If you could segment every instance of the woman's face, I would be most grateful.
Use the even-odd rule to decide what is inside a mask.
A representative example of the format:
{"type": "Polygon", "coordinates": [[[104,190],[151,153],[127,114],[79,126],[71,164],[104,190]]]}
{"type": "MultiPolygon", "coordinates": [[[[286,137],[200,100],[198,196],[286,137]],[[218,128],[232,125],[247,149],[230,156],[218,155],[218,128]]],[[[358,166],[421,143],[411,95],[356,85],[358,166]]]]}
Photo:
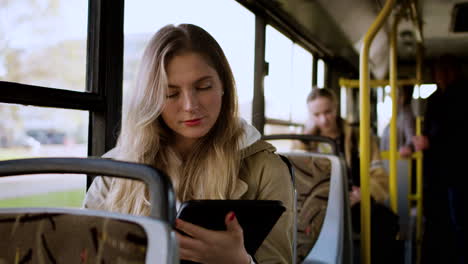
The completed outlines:
{"type": "Polygon", "coordinates": [[[206,135],[214,125],[220,113],[222,103],[223,87],[220,79],[216,71],[207,63],[203,57],[196,53],[191,52],[178,55],[172,58],[168,64],[166,69],[169,85],[166,96],[166,102],[162,114],[162,118],[171,130],[175,132],[176,138],[178,144],[190,145],[198,139],[206,135]]]}
{"type": "Polygon", "coordinates": [[[329,98],[325,97],[318,97],[308,103],[309,115],[313,122],[313,124],[319,128],[321,132],[325,133],[329,133],[336,132],[337,127],[336,118],[337,113],[335,107],[333,103],[329,98]]]}

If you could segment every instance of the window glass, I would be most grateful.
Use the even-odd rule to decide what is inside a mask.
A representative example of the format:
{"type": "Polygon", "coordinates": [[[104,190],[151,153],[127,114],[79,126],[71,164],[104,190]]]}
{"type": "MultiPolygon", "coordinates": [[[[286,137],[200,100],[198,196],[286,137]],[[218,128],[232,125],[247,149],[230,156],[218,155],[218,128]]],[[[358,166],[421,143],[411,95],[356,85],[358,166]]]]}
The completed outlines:
{"type": "Polygon", "coordinates": [[[341,87],[340,90],[340,117],[346,120],[347,118],[347,93],[348,89],[345,87],[341,87]]]}
{"type": "Polygon", "coordinates": [[[268,74],[264,80],[265,110],[265,114],[267,118],[272,118],[284,120],[291,120],[291,100],[290,96],[293,94],[292,79],[292,70],[293,60],[292,56],[293,52],[293,42],[271,26],[267,26],[266,33],[265,59],[269,66],[268,74]]]}
{"type": "Polygon", "coordinates": [[[426,99],[431,95],[437,90],[437,85],[435,84],[423,84],[418,87],[416,85],[413,94],[413,98],[417,99],[419,98],[426,99]]]}
{"type": "Polygon", "coordinates": [[[377,88],[377,96],[378,100],[377,103],[377,118],[378,116],[377,125],[377,134],[381,137],[385,128],[390,122],[391,117],[392,113],[392,100],[390,94],[391,87],[388,85],[386,86],[381,88],[377,88]]]}
{"type": "Polygon", "coordinates": [[[0,1],[0,81],[5,81],[71,90],[85,91],[86,66],[87,27],[88,1],[78,0],[13,0],[0,1]]]}
{"type": "Polygon", "coordinates": [[[138,1],[126,1],[124,30],[125,34],[124,65],[124,95],[131,91],[137,69],[138,63],[142,55],[144,48],[151,37],[157,30],[168,24],[192,23],[202,27],[216,39],[224,51],[233,71],[234,77],[236,81],[240,113],[243,118],[251,123],[253,92],[253,80],[255,28],[255,16],[248,10],[235,1],[229,0],[206,0],[202,1],[184,0],[166,1],[140,0],[138,1]]]}
{"type": "Polygon", "coordinates": [[[70,174],[38,174],[36,175],[29,175],[0,178],[0,208],[7,207],[70,207],[81,208],[85,194],[86,180],[86,175],[70,174]]]}
{"type": "Polygon", "coordinates": [[[292,73],[293,71],[292,82],[293,91],[291,94],[291,120],[294,122],[304,122],[307,118],[307,114],[306,101],[307,95],[311,92],[312,88],[312,60],[313,62],[312,54],[300,46],[295,44],[294,43],[293,50],[293,58],[292,73]]]}
{"type": "Polygon", "coordinates": [[[319,59],[317,63],[317,86],[320,88],[324,88],[325,80],[325,64],[323,60],[321,59],[319,59]]]}
{"type": "Polygon", "coordinates": [[[267,118],[278,119],[286,121],[304,123],[307,117],[306,98],[312,87],[312,54],[300,46],[294,43],[289,39],[271,26],[267,26],[266,35],[266,60],[269,65],[269,72],[264,81],[265,105],[265,114],[267,118]]]}
{"type": "MultiPolygon", "coordinates": [[[[88,144],[88,125],[89,113],[84,111],[26,106],[0,103],[0,160],[40,157],[86,157],[88,144]]],[[[19,205],[30,206],[34,205],[49,206],[80,206],[76,201],[83,198],[86,186],[86,175],[75,175],[71,177],[64,175],[41,174],[36,175],[5,177],[0,177],[0,207],[11,207],[19,205]]]]}

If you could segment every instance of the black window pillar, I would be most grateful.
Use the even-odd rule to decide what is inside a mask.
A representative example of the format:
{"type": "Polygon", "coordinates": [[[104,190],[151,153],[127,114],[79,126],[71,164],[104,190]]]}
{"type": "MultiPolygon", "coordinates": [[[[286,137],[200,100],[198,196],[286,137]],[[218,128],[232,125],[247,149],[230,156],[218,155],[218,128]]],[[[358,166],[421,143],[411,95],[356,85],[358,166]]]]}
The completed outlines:
{"type": "Polygon", "coordinates": [[[254,126],[261,134],[263,134],[265,122],[265,109],[264,86],[264,77],[267,71],[267,64],[265,61],[265,46],[266,24],[264,19],[259,16],[256,16],[255,29],[255,52],[254,59],[255,57],[254,66],[254,92],[253,101],[252,118],[252,122],[254,126]]]}
{"type": "MultiPolygon", "coordinates": [[[[98,94],[103,100],[103,106],[102,111],[91,111],[90,116],[88,144],[88,156],[100,156],[115,146],[117,138],[121,118],[122,104],[122,97],[124,30],[124,0],[89,0],[87,64],[87,91],[93,93],[98,94]]],[[[88,176],[87,187],[92,183],[92,177],[88,176]]]]}

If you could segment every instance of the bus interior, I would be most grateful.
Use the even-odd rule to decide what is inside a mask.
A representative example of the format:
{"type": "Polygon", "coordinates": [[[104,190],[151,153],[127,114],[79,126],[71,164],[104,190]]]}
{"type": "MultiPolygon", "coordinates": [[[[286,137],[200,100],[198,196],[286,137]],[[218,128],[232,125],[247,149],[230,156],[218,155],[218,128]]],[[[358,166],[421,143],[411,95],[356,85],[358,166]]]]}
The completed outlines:
{"type": "MultiPolygon", "coordinates": [[[[370,195],[368,191],[368,165],[361,165],[361,189],[360,234],[353,234],[349,207],[346,166],[343,156],[333,151],[329,154],[293,152],[294,141],[327,141],[327,138],[301,138],[308,116],[306,99],[311,89],[330,89],[338,96],[338,115],[360,132],[359,154],[369,164],[369,139],[373,134],[380,141],[388,124],[390,148],[381,152],[382,160],[389,176],[389,198],[385,205],[398,216],[400,252],[399,263],[437,263],[425,256],[434,248],[423,247],[426,230],[426,209],[432,205],[425,201],[424,188],[423,151],[415,151],[409,158],[399,156],[397,148],[397,97],[404,87],[411,87],[411,109],[416,119],[415,136],[423,133],[429,98],[439,90],[435,80],[433,66],[441,56],[448,55],[457,60],[457,70],[462,79],[468,77],[468,2],[463,0],[362,0],[356,1],[334,0],[149,0],[131,1],[119,0],[2,0],[0,4],[0,148],[0,174],[7,177],[0,177],[0,214],[4,220],[29,211],[17,208],[72,208],[78,212],[96,172],[72,169],[68,172],[52,169],[49,173],[39,172],[33,175],[13,177],[15,171],[7,171],[9,162],[23,159],[50,158],[98,158],[116,145],[122,113],[126,111],[125,99],[132,91],[137,67],[144,48],[154,32],[166,24],[193,23],[206,29],[221,45],[233,70],[238,92],[239,115],[251,124],[295,166],[297,207],[305,211],[307,202],[299,199],[303,193],[298,184],[305,179],[300,163],[309,160],[324,162],[328,174],[325,194],[318,191],[312,203],[326,202],[321,213],[324,219],[305,255],[299,261],[295,255],[290,263],[371,263],[370,195]]],[[[174,222],[166,217],[158,228],[166,240],[163,263],[178,263],[176,245],[171,229],[174,222]]],[[[1,250],[0,263],[22,263],[18,251],[5,253],[1,250]]],[[[467,111],[453,113],[463,131],[463,114],[467,111]]],[[[55,214],[77,212],[45,209],[45,213],[55,214]]],[[[457,103],[463,103],[467,97],[460,89],[457,103]]],[[[5,238],[14,227],[9,226],[0,232],[5,238]]],[[[119,221],[140,221],[113,215],[119,221]]],[[[461,138],[459,148],[463,151],[466,144],[461,138]]]]}

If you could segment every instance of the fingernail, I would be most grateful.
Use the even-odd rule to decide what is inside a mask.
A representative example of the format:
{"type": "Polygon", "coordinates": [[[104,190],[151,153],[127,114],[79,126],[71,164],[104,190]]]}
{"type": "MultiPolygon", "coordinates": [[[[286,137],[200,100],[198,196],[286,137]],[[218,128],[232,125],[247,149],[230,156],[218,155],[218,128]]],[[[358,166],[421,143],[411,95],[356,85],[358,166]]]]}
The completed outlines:
{"type": "Polygon", "coordinates": [[[230,221],[234,220],[235,216],[235,214],[236,213],[232,212],[229,218],[229,222],[230,221]]]}

